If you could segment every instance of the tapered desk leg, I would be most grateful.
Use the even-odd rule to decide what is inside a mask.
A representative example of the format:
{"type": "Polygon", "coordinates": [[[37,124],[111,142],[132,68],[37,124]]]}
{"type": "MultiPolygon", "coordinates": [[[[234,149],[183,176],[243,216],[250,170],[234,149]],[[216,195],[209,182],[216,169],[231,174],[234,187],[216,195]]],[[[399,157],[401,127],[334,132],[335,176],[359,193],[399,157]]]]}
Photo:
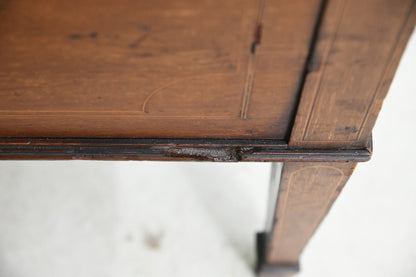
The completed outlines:
{"type": "Polygon", "coordinates": [[[320,223],[327,213],[355,168],[356,163],[348,162],[341,163],[325,162],[295,162],[283,164],[283,169],[279,170],[278,165],[274,165],[272,173],[271,192],[278,191],[277,200],[274,205],[273,211],[269,216],[271,220],[268,229],[265,233],[258,234],[257,240],[258,246],[258,272],[261,277],[270,277],[291,276],[298,271],[298,262],[301,252],[320,223]]]}

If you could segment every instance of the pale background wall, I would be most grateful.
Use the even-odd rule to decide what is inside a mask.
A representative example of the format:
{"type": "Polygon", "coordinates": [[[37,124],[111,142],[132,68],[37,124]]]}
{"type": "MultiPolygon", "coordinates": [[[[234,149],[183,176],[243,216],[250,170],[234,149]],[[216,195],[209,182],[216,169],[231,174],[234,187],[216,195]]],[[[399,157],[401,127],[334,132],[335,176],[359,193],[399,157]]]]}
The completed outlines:
{"type": "MultiPolygon", "coordinates": [[[[265,163],[252,164],[124,162],[40,162],[0,161],[0,277],[75,276],[123,277],[138,276],[254,276],[251,270],[254,262],[254,233],[262,229],[264,222],[270,165],[265,163]]],[[[307,247],[301,260],[302,272],[298,275],[303,277],[346,276],[416,276],[416,184],[414,175],[416,171],[414,139],[416,135],[416,36],[414,35],[402,62],[374,132],[374,155],[372,161],[360,165],[329,214],[307,247]]]]}

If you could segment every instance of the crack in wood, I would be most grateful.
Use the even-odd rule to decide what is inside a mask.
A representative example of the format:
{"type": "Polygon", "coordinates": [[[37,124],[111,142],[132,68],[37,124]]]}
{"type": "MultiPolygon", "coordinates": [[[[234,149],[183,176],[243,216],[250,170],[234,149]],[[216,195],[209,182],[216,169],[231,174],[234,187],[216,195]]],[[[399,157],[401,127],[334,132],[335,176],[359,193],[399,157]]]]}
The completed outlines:
{"type": "Polygon", "coordinates": [[[250,101],[250,97],[252,93],[255,74],[256,60],[256,51],[261,41],[262,32],[263,28],[262,21],[264,11],[265,1],[267,0],[260,0],[259,5],[254,34],[254,39],[251,45],[249,58],[248,63],[245,83],[244,87],[240,113],[240,119],[244,120],[248,119],[248,110],[250,101]]]}

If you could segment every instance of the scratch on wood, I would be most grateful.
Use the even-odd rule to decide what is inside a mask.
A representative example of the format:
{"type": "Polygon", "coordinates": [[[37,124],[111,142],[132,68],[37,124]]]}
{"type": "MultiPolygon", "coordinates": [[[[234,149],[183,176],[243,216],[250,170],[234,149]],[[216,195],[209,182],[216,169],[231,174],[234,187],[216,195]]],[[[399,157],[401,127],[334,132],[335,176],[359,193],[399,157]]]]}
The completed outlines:
{"type": "Polygon", "coordinates": [[[148,35],[147,31],[146,33],[142,35],[130,44],[129,45],[130,48],[137,48],[140,44],[140,43],[144,41],[148,35]]]}

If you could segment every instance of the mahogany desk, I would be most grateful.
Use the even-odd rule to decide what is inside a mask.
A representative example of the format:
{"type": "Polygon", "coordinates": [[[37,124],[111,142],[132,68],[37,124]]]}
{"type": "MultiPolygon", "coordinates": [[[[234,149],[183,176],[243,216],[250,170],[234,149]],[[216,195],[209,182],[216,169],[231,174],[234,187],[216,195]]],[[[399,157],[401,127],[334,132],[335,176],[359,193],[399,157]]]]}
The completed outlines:
{"type": "Polygon", "coordinates": [[[273,171],[271,202],[272,211],[266,231],[258,235],[258,271],[262,277],[289,275],[297,271],[299,255],[353,171],[356,163],[369,160],[371,155],[371,131],[416,20],[415,0],[154,0],[75,0],[71,1],[51,0],[0,0],[0,159],[66,159],[147,160],[250,161],[284,162],[282,169],[276,164],[273,171]]]}

